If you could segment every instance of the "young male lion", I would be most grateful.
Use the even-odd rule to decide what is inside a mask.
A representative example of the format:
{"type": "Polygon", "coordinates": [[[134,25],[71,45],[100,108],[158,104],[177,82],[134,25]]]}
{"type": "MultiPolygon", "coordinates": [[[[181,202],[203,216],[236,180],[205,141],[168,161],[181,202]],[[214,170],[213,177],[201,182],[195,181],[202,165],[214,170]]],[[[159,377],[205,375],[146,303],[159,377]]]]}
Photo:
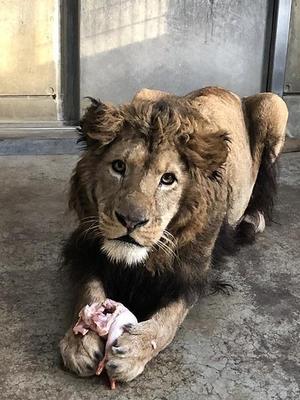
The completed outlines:
{"type": "MultiPolygon", "coordinates": [[[[122,381],[130,381],[142,372],[146,364],[172,341],[178,327],[195,301],[215,259],[216,247],[224,227],[229,226],[240,236],[247,234],[254,238],[255,233],[263,231],[266,218],[270,217],[274,187],[274,164],[283,146],[288,112],[284,102],[275,94],[265,93],[241,99],[230,92],[219,88],[209,87],[180,97],[157,91],[141,90],[130,103],[116,107],[93,100],[81,122],[81,138],[87,146],[75,169],[71,182],[70,205],[78,214],[79,225],[66,244],[64,251],[65,264],[70,267],[72,277],[79,287],[76,315],[81,307],[91,302],[101,302],[107,297],[121,302],[135,314],[140,322],[121,336],[108,355],[107,371],[111,378],[122,381]]],[[[92,330],[86,336],[74,336],[71,326],[60,344],[61,354],[66,367],[83,377],[94,374],[103,350],[102,340],[92,330]]]]}

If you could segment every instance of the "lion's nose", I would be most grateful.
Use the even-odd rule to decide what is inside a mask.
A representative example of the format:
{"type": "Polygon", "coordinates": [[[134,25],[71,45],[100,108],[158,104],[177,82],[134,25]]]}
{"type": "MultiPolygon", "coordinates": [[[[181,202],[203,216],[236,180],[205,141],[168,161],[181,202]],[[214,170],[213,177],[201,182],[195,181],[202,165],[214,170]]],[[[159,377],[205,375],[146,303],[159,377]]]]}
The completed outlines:
{"type": "Polygon", "coordinates": [[[126,216],[121,214],[117,212],[115,212],[116,217],[117,219],[123,226],[127,228],[129,232],[131,232],[135,229],[144,225],[149,221],[149,219],[145,219],[144,216],[140,215],[132,215],[126,216]]]}

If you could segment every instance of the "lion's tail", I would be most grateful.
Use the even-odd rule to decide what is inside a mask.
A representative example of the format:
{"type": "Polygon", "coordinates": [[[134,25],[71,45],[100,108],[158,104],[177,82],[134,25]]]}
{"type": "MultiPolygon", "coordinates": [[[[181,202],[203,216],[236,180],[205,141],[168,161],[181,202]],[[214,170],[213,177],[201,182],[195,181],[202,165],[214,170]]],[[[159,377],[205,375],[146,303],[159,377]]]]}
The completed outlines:
{"type": "Polygon", "coordinates": [[[256,234],[263,231],[266,223],[273,222],[273,215],[274,201],[277,191],[277,186],[278,164],[271,146],[267,144],[264,148],[261,159],[261,162],[258,174],[253,190],[249,203],[242,220],[236,228],[236,233],[237,241],[241,244],[246,244],[251,243],[255,240],[256,234]]]}

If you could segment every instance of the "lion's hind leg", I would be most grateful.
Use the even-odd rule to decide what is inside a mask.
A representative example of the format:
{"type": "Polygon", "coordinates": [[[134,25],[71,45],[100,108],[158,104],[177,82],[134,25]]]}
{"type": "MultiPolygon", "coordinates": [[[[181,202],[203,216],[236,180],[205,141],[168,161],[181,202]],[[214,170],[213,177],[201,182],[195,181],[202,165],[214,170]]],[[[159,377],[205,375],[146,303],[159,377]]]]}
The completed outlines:
{"type": "Polygon", "coordinates": [[[244,99],[245,112],[248,122],[248,127],[250,138],[251,152],[253,160],[253,172],[256,178],[250,201],[244,214],[236,229],[238,238],[241,243],[250,243],[254,241],[257,234],[264,231],[266,223],[273,221],[272,217],[277,186],[277,175],[278,167],[277,160],[284,143],[286,126],[288,114],[287,108],[283,100],[277,95],[270,93],[264,93],[258,95],[249,97],[244,99]]]}
{"type": "Polygon", "coordinates": [[[261,158],[261,163],[257,177],[249,203],[242,218],[237,227],[236,230],[238,241],[243,244],[248,243],[252,243],[255,239],[256,235],[264,231],[266,224],[272,221],[274,202],[277,190],[277,172],[278,166],[276,160],[274,162],[273,153],[266,145],[261,158]]]}

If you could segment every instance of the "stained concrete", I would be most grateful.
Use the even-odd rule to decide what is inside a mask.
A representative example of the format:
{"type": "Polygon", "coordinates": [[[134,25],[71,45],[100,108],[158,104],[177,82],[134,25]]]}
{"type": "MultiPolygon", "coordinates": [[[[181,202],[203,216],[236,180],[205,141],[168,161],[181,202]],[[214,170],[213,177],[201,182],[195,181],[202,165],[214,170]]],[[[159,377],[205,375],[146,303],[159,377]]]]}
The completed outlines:
{"type": "Polygon", "coordinates": [[[254,246],[245,248],[224,266],[224,277],[234,285],[236,290],[229,296],[219,294],[202,299],[189,315],[170,346],[149,364],[142,376],[129,384],[120,385],[115,392],[109,390],[104,378],[81,379],[62,369],[58,349],[58,342],[67,327],[70,313],[71,293],[66,279],[58,267],[58,258],[62,240],[71,229],[72,221],[65,212],[67,182],[77,156],[12,156],[0,157],[0,179],[1,183],[0,202],[0,271],[1,277],[0,306],[1,315],[0,334],[0,373],[1,399],[68,400],[124,399],[217,400],[298,400],[300,396],[300,264],[300,154],[295,153],[282,156],[282,173],[276,219],[278,223],[267,229],[254,246]]]}

